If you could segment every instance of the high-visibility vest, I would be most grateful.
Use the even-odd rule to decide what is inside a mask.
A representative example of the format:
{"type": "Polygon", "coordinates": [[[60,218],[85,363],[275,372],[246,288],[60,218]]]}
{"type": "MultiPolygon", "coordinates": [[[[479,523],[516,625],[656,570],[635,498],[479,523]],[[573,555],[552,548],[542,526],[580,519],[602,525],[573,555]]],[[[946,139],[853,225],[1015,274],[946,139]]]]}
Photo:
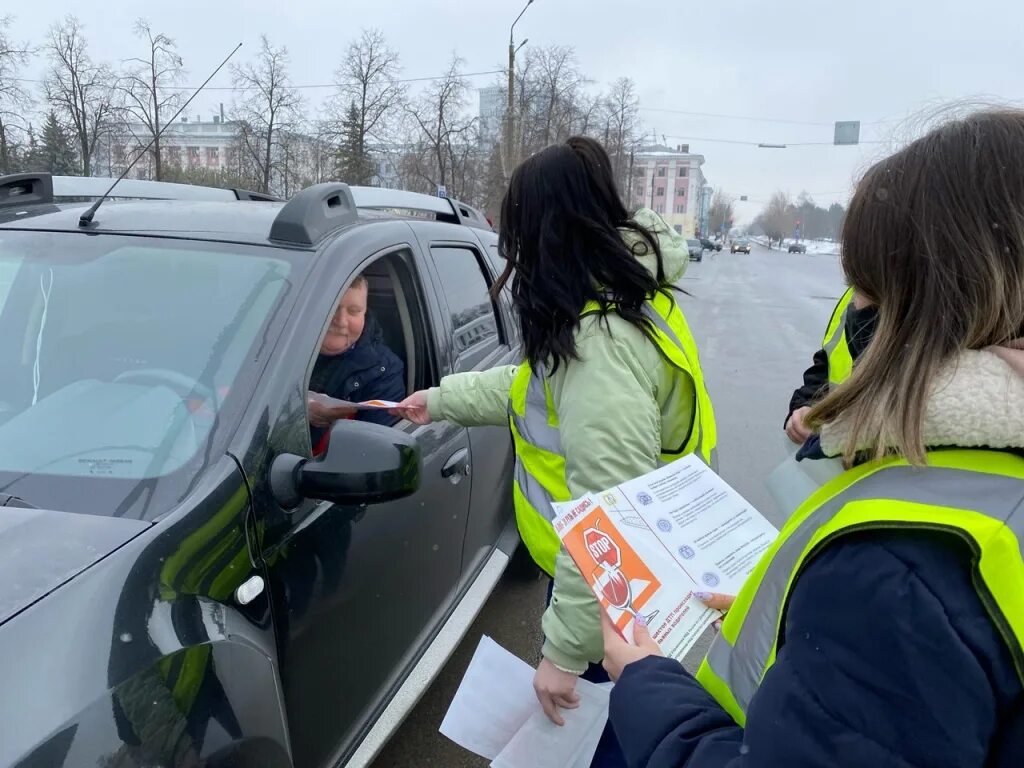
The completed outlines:
{"type": "Polygon", "coordinates": [[[747,710],[765,674],[775,661],[789,597],[804,565],[839,536],[864,529],[947,531],[964,539],[978,555],[973,576],[980,598],[1010,649],[1018,674],[1024,678],[1024,457],[1004,452],[954,449],[927,453],[927,467],[912,467],[903,459],[893,458],[863,464],[826,483],[794,513],[739,592],[697,674],[697,679],[741,726],[745,724],[747,710]]]}
{"type": "Polygon", "coordinates": [[[849,348],[845,330],[847,312],[852,300],[854,292],[854,288],[849,288],[840,299],[833,312],[822,343],[822,347],[826,353],[828,361],[829,386],[834,387],[846,380],[851,375],[853,367],[853,358],[849,348]]]}
{"type": "MultiPolygon", "coordinates": [[[[535,373],[525,361],[520,365],[511,388],[508,410],[515,447],[514,504],[519,532],[534,561],[550,575],[554,575],[555,559],[560,547],[560,541],[553,527],[554,512],[550,503],[572,500],[565,476],[565,460],[561,446],[558,415],[554,406],[545,368],[540,365],[535,373]]],[[[667,463],[694,452],[710,466],[715,467],[717,438],[713,409],[705,385],[696,345],[682,311],[673,297],[659,292],[655,297],[644,304],[643,312],[651,322],[650,335],[667,364],[688,375],[694,383],[695,395],[694,413],[678,414],[679,420],[686,419],[687,437],[683,445],[662,451],[659,461],[667,463]]],[[[598,313],[602,310],[595,301],[584,307],[583,316],[598,313]]],[[[678,424],[664,425],[663,434],[677,431],[678,424]]]]}

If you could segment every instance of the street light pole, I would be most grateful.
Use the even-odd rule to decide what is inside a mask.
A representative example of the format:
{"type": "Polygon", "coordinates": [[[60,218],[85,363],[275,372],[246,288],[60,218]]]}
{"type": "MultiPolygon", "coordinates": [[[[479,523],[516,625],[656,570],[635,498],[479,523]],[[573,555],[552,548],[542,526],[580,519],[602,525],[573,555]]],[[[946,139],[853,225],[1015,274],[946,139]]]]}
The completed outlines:
{"type": "MultiPolygon", "coordinates": [[[[510,177],[516,161],[513,145],[515,136],[514,125],[514,109],[515,103],[514,99],[515,85],[515,55],[518,49],[515,45],[514,38],[514,28],[530,6],[535,0],[528,0],[520,13],[510,27],[508,54],[507,111],[505,125],[505,171],[506,179],[510,177]]],[[[526,43],[525,39],[519,48],[526,43]]]]}

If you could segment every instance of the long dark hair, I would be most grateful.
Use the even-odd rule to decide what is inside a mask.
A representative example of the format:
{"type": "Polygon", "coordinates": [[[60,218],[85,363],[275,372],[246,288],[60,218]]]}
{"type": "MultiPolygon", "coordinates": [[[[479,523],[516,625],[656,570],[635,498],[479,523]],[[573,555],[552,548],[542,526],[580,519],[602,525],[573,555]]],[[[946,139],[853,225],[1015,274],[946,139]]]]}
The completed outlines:
{"type": "Polygon", "coordinates": [[[514,172],[502,204],[499,251],[508,264],[493,288],[496,296],[511,280],[511,297],[518,312],[525,358],[536,371],[539,365],[548,365],[551,374],[562,364],[577,358],[575,335],[580,326],[582,310],[590,300],[599,303],[602,314],[612,311],[646,332],[650,326],[641,306],[660,289],[665,278],[662,257],[656,236],[630,218],[619,194],[607,152],[596,140],[573,136],[565,144],[550,146],[521,163],[514,172]],[[658,270],[653,276],[636,258],[654,253],[658,270]],[[641,236],[632,248],[624,242],[621,230],[633,230],[641,236]]]}

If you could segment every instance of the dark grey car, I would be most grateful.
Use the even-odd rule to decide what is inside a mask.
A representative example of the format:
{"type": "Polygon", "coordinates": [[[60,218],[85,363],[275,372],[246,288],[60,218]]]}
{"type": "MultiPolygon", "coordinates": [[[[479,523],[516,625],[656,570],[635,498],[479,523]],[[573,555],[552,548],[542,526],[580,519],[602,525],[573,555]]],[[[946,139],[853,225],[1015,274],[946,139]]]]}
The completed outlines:
{"type": "Polygon", "coordinates": [[[393,429],[354,420],[335,424],[326,453],[312,460],[306,405],[309,375],[338,297],[357,274],[368,276],[370,304],[389,347],[405,361],[409,391],[436,384],[446,373],[482,369],[519,360],[517,332],[510,306],[487,293],[499,269],[494,233],[465,219],[446,199],[329,184],[308,188],[287,203],[247,201],[243,192],[130,183],[123,192],[134,197],[189,197],[189,201],[105,202],[87,227],[78,223],[83,204],[60,204],[60,185],[75,197],[93,194],[93,179],[55,180],[42,174],[0,178],[0,577],[0,653],[6,672],[0,702],[0,766],[331,766],[369,761],[433,675],[499,577],[518,542],[511,510],[512,449],[508,429],[398,423],[393,429]],[[381,209],[418,210],[421,218],[403,218],[381,209]]]}

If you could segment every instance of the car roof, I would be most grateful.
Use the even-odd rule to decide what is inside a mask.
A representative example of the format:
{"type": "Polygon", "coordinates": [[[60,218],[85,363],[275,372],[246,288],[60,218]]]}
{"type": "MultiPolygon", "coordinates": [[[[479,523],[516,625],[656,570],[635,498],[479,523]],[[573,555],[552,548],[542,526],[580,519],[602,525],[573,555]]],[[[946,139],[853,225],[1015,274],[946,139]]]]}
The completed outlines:
{"type": "Polygon", "coordinates": [[[47,174],[24,174],[0,178],[0,230],[24,230],[155,235],[313,249],[332,233],[363,223],[391,220],[443,221],[492,232],[483,214],[462,203],[398,190],[351,187],[342,183],[319,184],[302,190],[287,202],[250,196],[242,191],[134,181],[129,190],[132,195],[152,194],[156,199],[106,199],[86,228],[79,221],[95,200],[62,201],[54,195],[54,181],[84,182],[83,190],[92,191],[96,181],[107,182],[111,180],[52,177],[47,174]],[[171,193],[176,199],[164,199],[171,193]]]}

